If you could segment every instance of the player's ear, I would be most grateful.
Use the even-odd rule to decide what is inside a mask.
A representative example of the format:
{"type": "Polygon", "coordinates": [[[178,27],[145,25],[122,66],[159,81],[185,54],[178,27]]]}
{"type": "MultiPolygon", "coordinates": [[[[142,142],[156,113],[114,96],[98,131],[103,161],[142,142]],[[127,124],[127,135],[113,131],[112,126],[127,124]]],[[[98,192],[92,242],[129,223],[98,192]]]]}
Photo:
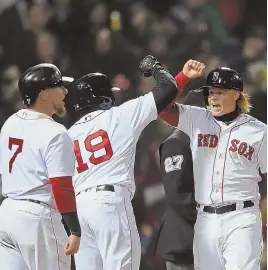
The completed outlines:
{"type": "Polygon", "coordinates": [[[49,94],[47,90],[47,89],[43,90],[39,93],[39,99],[44,101],[48,100],[49,96],[49,94]]]}

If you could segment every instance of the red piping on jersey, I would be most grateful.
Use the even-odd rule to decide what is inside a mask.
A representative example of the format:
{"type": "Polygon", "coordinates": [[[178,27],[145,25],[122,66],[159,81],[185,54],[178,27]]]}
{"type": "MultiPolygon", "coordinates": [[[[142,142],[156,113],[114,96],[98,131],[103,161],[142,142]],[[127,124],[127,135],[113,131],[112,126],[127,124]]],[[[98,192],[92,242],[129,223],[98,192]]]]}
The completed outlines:
{"type": "Polygon", "coordinates": [[[224,160],[224,164],[222,178],[222,203],[223,201],[223,194],[224,178],[224,174],[226,162],[226,158],[228,149],[229,142],[231,134],[231,133],[233,130],[235,128],[242,125],[247,123],[251,121],[251,118],[250,120],[246,122],[236,126],[232,127],[230,131],[227,143],[227,144],[224,160]]]}
{"type": "Polygon", "coordinates": [[[219,136],[219,138],[216,151],[214,158],[213,166],[212,175],[212,179],[211,184],[212,186],[210,196],[211,202],[213,203],[212,197],[211,197],[213,190],[214,175],[214,171],[215,163],[218,151],[219,141],[220,143],[221,131],[221,126],[216,122],[218,125],[220,129],[219,136]]]}
{"type": "Polygon", "coordinates": [[[51,211],[50,209],[50,219],[51,223],[52,231],[55,241],[57,253],[57,260],[58,266],[58,270],[60,270],[60,259],[59,254],[58,241],[56,236],[54,227],[53,222],[51,211]]]}
{"type": "Polygon", "coordinates": [[[58,209],[60,213],[67,213],[76,211],[76,205],[75,194],[74,189],[72,183],[72,177],[70,176],[66,176],[64,177],[60,177],[50,178],[49,180],[52,187],[52,189],[55,201],[58,209]]]}
{"type": "Polygon", "coordinates": [[[132,270],[133,260],[132,258],[133,254],[132,249],[133,251],[132,236],[131,229],[129,219],[127,210],[126,203],[125,199],[123,200],[124,202],[124,206],[126,214],[127,220],[128,230],[129,228],[130,243],[131,259],[131,270],[132,270]]]}

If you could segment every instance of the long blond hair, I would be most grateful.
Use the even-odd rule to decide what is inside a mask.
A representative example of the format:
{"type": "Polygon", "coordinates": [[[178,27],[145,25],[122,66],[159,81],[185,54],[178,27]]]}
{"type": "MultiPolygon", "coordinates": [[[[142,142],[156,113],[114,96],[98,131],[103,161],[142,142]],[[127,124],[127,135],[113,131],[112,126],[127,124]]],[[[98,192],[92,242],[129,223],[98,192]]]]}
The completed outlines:
{"type": "Polygon", "coordinates": [[[252,105],[250,102],[250,96],[247,94],[243,92],[242,92],[238,100],[237,101],[237,105],[239,109],[241,112],[242,113],[249,113],[251,110],[253,106],[252,105]]]}

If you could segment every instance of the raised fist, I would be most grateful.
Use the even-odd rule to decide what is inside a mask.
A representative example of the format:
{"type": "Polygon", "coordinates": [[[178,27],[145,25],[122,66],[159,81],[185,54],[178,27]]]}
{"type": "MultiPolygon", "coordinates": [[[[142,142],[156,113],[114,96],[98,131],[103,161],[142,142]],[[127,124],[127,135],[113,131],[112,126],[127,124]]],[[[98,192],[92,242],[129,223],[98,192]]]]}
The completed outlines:
{"type": "Polygon", "coordinates": [[[187,77],[191,79],[198,78],[204,75],[205,65],[203,63],[193,60],[188,60],[185,64],[183,68],[183,72],[187,77]]]}
{"type": "Polygon", "coordinates": [[[153,75],[152,73],[155,67],[160,66],[161,66],[161,63],[154,57],[150,55],[148,55],[140,62],[139,69],[140,71],[144,77],[151,77],[153,75]]]}

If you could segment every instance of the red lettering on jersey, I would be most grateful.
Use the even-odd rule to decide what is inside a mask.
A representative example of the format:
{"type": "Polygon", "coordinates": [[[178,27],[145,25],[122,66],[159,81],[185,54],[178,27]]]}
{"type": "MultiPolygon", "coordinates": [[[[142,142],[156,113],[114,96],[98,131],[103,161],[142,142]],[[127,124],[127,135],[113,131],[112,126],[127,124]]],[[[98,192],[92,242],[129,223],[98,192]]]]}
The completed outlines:
{"type": "Polygon", "coordinates": [[[202,134],[198,134],[198,147],[202,147],[203,145],[202,146],[203,135],[202,134]]]}
{"type": "Polygon", "coordinates": [[[15,145],[19,147],[17,148],[9,162],[9,173],[11,173],[12,172],[13,164],[19,153],[21,153],[23,148],[23,144],[24,140],[16,138],[13,138],[9,137],[9,144],[8,146],[11,151],[13,147],[13,145],[15,145]]]}
{"type": "Polygon", "coordinates": [[[72,143],[74,143],[74,151],[78,166],[77,165],[77,169],[76,167],[78,173],[80,173],[88,169],[88,165],[85,163],[83,163],[83,159],[82,158],[80,149],[79,142],[80,141],[76,140],[72,143]]]}
{"type": "Polygon", "coordinates": [[[209,134],[205,134],[203,138],[203,147],[208,147],[209,145],[209,141],[210,135],[209,134]]]}
{"type": "Polygon", "coordinates": [[[96,165],[108,160],[112,157],[113,153],[112,149],[108,136],[107,132],[102,130],[100,130],[95,133],[91,135],[90,135],[86,138],[85,143],[86,150],[89,150],[87,151],[92,152],[92,154],[89,159],[89,160],[92,164],[96,165]],[[95,157],[94,154],[97,151],[101,149],[105,149],[106,153],[106,154],[99,157],[95,157]],[[93,139],[98,138],[96,137],[101,137],[102,141],[101,142],[94,145],[91,144],[91,143],[93,139]]]}
{"type": "Polygon", "coordinates": [[[198,134],[198,147],[206,147],[215,148],[217,146],[218,142],[218,137],[217,135],[203,134],[198,134]]]}
{"type": "MultiPolygon", "coordinates": [[[[93,134],[91,134],[86,138],[84,142],[85,148],[88,152],[92,153],[89,158],[89,162],[95,165],[99,164],[110,159],[113,155],[113,153],[110,141],[107,132],[103,130],[99,130],[93,134]],[[95,152],[102,149],[105,150],[105,154],[102,155],[98,157],[95,156],[95,152]],[[100,137],[101,141],[97,143],[92,142],[92,141],[97,138],[100,137]]],[[[83,157],[82,157],[78,140],[77,140],[75,141],[74,142],[74,150],[77,162],[78,163],[77,172],[80,173],[88,169],[88,164],[83,162],[83,157]]]]}
{"type": "Polygon", "coordinates": [[[210,140],[209,147],[211,148],[215,148],[217,146],[218,142],[218,136],[216,135],[210,135],[210,140]]]}
{"type": "Polygon", "coordinates": [[[251,161],[252,160],[252,156],[254,152],[254,148],[246,143],[247,142],[241,142],[241,144],[239,140],[234,139],[231,141],[231,145],[229,149],[229,150],[233,152],[237,152],[239,155],[243,156],[249,160],[251,161]]]}
{"type": "Polygon", "coordinates": [[[248,158],[247,159],[251,161],[252,160],[252,156],[254,152],[254,148],[253,147],[249,145],[249,149],[247,153],[244,154],[244,157],[248,158]]]}
{"type": "Polygon", "coordinates": [[[247,148],[247,143],[243,142],[239,145],[238,149],[238,153],[241,155],[245,155],[244,154],[247,148]]]}
{"type": "Polygon", "coordinates": [[[231,148],[230,146],[229,151],[236,152],[237,150],[237,143],[238,145],[240,141],[235,139],[234,138],[231,142],[231,148]]]}

